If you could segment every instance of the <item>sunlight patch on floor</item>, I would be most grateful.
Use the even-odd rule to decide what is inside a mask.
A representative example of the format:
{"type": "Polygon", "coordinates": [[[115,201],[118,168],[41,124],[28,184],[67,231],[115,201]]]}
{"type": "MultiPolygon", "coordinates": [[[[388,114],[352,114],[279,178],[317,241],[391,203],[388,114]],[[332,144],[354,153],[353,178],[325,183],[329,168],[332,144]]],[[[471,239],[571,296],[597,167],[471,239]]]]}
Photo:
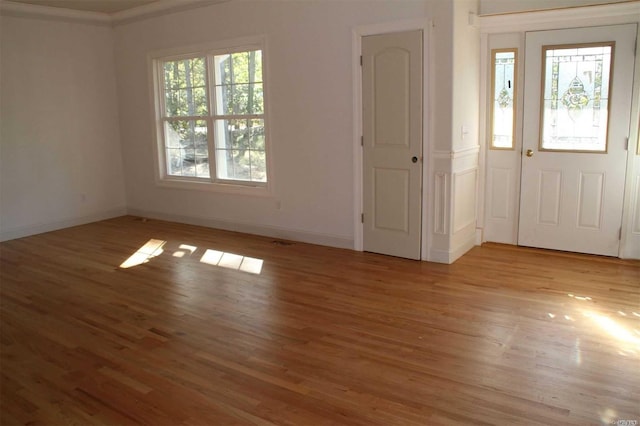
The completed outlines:
{"type": "Polygon", "coordinates": [[[207,249],[203,256],[201,257],[200,262],[215,266],[246,272],[253,274],[260,274],[263,266],[263,260],[215,250],[207,249]]]}
{"type": "Polygon", "coordinates": [[[640,338],[636,336],[631,332],[615,321],[608,317],[591,311],[584,312],[584,316],[590,319],[609,335],[624,343],[633,345],[640,349],[640,338]]]}
{"type": "MultiPolygon", "coordinates": [[[[206,264],[253,274],[261,274],[264,260],[211,249],[207,249],[200,258],[200,262],[206,264]]],[[[164,248],[168,241],[155,239],[150,239],[132,255],[120,265],[120,268],[126,269],[149,262],[153,258],[157,257],[164,252],[164,248]]],[[[197,246],[186,244],[180,244],[177,250],[173,251],[172,256],[179,259],[185,259],[193,255],[198,250],[197,246]]]]}
{"type": "Polygon", "coordinates": [[[163,240],[150,239],[132,255],[119,266],[124,269],[139,265],[147,262],[151,259],[162,254],[163,250],[163,246],[167,243],[163,240]]]}
{"type": "Polygon", "coordinates": [[[182,258],[188,253],[188,255],[192,255],[197,249],[197,247],[195,246],[185,244],[181,244],[178,250],[177,250],[173,253],[173,257],[182,258]]]}

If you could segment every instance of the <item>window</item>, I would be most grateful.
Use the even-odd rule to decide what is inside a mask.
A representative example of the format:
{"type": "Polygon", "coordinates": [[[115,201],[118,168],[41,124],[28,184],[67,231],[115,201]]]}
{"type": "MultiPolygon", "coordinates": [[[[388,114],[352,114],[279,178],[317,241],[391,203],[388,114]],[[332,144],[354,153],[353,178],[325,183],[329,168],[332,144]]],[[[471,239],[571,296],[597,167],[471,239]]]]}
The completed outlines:
{"type": "Polygon", "coordinates": [[[187,55],[158,57],[154,59],[158,154],[159,174],[162,182],[190,182],[259,187],[265,187],[267,182],[267,134],[265,130],[265,112],[263,70],[263,48],[253,45],[248,47],[192,53],[187,55]]]}
{"type": "Polygon", "coordinates": [[[614,43],[578,45],[543,46],[543,91],[541,102],[541,116],[542,120],[541,131],[540,150],[547,150],[573,152],[596,152],[605,153],[607,149],[607,138],[611,66],[614,43]]]}
{"type": "Polygon", "coordinates": [[[517,49],[496,49],[492,51],[492,82],[491,131],[491,149],[514,149],[515,121],[515,104],[517,61],[517,49]]]}

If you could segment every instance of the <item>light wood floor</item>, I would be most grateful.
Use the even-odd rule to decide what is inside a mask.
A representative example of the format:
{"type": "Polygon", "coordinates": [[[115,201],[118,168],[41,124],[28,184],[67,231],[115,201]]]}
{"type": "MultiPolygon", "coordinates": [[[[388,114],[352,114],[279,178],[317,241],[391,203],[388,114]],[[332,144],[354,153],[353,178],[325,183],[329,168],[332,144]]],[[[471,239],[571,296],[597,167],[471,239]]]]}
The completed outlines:
{"type": "Polygon", "coordinates": [[[495,245],[478,247],[450,266],[269,239],[164,222],[125,217],[0,244],[1,314],[1,424],[218,425],[313,425],[608,424],[621,419],[640,420],[640,263],[495,245]],[[128,258],[146,244],[146,252],[128,258]],[[162,252],[152,252],[163,240],[162,252]]]}

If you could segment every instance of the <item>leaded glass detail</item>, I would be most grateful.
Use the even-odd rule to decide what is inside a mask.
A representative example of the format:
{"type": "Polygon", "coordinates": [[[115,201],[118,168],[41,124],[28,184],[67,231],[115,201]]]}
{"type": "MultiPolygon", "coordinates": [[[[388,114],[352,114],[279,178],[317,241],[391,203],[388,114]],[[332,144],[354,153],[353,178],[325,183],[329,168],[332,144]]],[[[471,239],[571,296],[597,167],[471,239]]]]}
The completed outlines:
{"type": "Polygon", "coordinates": [[[541,149],[546,150],[606,152],[607,142],[608,115],[611,62],[613,54],[613,43],[605,43],[596,45],[543,47],[543,91],[541,137],[541,149]]]}
{"type": "Polygon", "coordinates": [[[493,65],[492,74],[492,130],[491,147],[498,149],[512,149],[514,145],[514,127],[515,107],[514,103],[516,59],[516,49],[492,50],[493,65]]]}

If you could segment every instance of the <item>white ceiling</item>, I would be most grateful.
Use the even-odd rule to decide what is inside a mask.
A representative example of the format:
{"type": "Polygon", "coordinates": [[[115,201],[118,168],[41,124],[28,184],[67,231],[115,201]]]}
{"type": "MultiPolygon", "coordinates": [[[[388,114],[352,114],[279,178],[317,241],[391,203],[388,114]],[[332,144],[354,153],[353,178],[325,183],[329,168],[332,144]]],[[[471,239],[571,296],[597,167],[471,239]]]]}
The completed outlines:
{"type": "Polygon", "coordinates": [[[14,2],[25,3],[36,5],[62,8],[83,11],[100,12],[110,14],[130,9],[158,1],[159,0],[10,0],[14,2]]]}

